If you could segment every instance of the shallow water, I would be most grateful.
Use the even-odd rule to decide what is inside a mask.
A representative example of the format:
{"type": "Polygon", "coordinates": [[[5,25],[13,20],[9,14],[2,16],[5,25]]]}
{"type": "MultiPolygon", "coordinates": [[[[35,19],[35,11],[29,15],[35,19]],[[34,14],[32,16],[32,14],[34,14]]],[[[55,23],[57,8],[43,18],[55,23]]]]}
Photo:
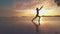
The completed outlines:
{"type": "MultiPolygon", "coordinates": [[[[35,26],[31,21],[33,17],[0,17],[0,33],[3,34],[35,34],[36,33],[35,26]]],[[[38,34],[42,33],[40,34],[55,34],[53,33],[58,32],[58,34],[59,34],[60,30],[60,17],[42,17],[42,21],[43,25],[42,23],[39,29],[39,32],[41,33],[38,34]]]]}

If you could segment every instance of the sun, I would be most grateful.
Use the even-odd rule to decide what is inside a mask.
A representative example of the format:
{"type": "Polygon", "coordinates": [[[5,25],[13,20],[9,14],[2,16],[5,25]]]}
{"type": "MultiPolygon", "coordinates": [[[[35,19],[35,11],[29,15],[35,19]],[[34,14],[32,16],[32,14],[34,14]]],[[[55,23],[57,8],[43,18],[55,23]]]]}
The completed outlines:
{"type": "Polygon", "coordinates": [[[42,9],[39,11],[39,16],[42,16],[48,14],[48,10],[42,9]]]}

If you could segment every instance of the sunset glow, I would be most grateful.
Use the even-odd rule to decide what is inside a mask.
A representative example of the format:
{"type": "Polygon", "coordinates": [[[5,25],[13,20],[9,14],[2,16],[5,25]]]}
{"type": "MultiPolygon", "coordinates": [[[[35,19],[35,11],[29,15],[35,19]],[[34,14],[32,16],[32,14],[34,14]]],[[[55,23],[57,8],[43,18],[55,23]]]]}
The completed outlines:
{"type": "Polygon", "coordinates": [[[43,21],[41,16],[40,20],[40,24],[43,24],[43,21]]]}
{"type": "Polygon", "coordinates": [[[49,14],[48,10],[42,9],[41,11],[40,9],[39,16],[41,16],[47,14],[49,14]]]}

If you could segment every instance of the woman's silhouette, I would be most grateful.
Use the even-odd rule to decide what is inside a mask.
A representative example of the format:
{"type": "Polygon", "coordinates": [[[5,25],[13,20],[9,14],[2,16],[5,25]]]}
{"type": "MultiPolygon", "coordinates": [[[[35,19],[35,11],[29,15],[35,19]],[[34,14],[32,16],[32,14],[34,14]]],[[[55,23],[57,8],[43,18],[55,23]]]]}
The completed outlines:
{"type": "Polygon", "coordinates": [[[36,16],[32,19],[32,21],[34,24],[33,20],[37,18],[38,16],[39,18],[38,22],[40,26],[40,21],[39,10],[40,10],[44,7],[42,5],[40,9],[36,8],[36,14],[37,12],[36,16]]]}

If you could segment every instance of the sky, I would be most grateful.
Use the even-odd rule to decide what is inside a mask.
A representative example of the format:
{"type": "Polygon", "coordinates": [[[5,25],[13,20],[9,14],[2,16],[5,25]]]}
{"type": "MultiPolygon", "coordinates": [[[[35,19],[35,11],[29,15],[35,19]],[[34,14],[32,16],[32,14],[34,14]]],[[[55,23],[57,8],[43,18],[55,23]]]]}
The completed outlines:
{"type": "MultiPolygon", "coordinates": [[[[29,28],[31,28],[29,24],[32,24],[31,19],[32,19],[32,17],[24,17],[24,16],[35,16],[36,15],[36,9],[37,7],[40,8],[42,6],[44,7],[40,11],[39,13],[40,13],[39,15],[42,16],[42,15],[46,15],[47,16],[48,15],[49,16],[50,15],[50,16],[54,16],[54,15],[60,15],[60,0],[0,0],[0,17],[15,17],[16,16],[16,17],[19,17],[18,19],[15,19],[15,18],[6,18],[6,19],[3,18],[0,18],[2,20],[2,22],[4,22],[3,24],[3,27],[5,27],[4,24],[5,24],[5,21],[7,21],[7,23],[6,24],[9,23],[6,27],[8,27],[9,28],[8,26],[10,24],[11,21],[14,22],[14,24],[11,25],[12,27],[18,23],[20,25],[24,26],[22,28],[20,26],[18,26],[19,29],[17,29],[18,31],[17,32],[19,31],[20,32],[22,30],[22,31],[26,31],[26,30],[28,31],[28,30],[32,30],[32,29],[29,29],[29,28]],[[20,28],[22,29],[19,31],[20,28]],[[23,17],[20,17],[20,16],[23,16],[23,17]],[[16,21],[18,21],[17,23],[16,21]],[[27,26],[28,24],[29,26],[27,26]],[[27,26],[27,28],[25,26],[27,26]],[[15,20],[17,20],[15,21],[15,20]],[[16,22],[16,24],[15,23],[16,22]],[[24,25],[24,24],[26,24],[24,25]],[[6,20],[7,19],[7,20],[6,20]],[[11,21],[10,21],[11,20],[11,21]],[[28,21],[27,21],[28,20],[28,21]],[[10,21],[10,22],[9,22],[10,21]],[[20,22],[19,22],[20,21],[20,22]],[[13,25],[13,26],[12,26],[13,25]],[[19,28],[20,27],[20,28],[19,28]],[[28,27],[29,27],[29,28],[28,27]],[[25,29],[24,29],[25,28],[25,29]],[[27,28],[28,28],[28,29],[27,28]]],[[[60,31],[60,27],[59,26],[60,25],[60,21],[59,20],[60,20],[60,17],[59,18],[57,17],[57,18],[51,17],[49,18],[49,17],[48,18],[43,18],[43,19],[46,19],[46,21],[50,21],[50,22],[48,22],[45,25],[44,24],[42,26],[44,26],[44,27],[41,28],[46,29],[46,30],[51,30],[51,29],[54,30],[55,27],[57,28],[55,30],[60,31]],[[55,21],[52,21],[55,20],[55,21]],[[48,25],[50,25],[48,26],[48,25]],[[56,26],[54,27],[54,26],[56,26]],[[46,25],[46,26],[45,26],[46,25]],[[47,28],[47,29],[46,29],[47,28]]],[[[40,20],[43,21],[45,23],[42,19],[40,20]]],[[[31,25],[33,29],[33,26],[31,25]]],[[[17,26],[15,28],[17,28],[17,26]]],[[[2,24],[1,25],[2,25],[2,24]]],[[[2,29],[3,30],[3,29],[2,29]]],[[[5,29],[4,30],[5,30],[5,29]]],[[[10,30],[10,29],[9,29],[10,30]]],[[[15,30],[14,31],[15,31],[15,30]]]]}
{"type": "Polygon", "coordinates": [[[60,9],[59,11],[60,7],[60,0],[0,0],[0,17],[5,17],[18,16],[32,16],[36,14],[36,12],[35,8],[38,8],[36,7],[40,8],[42,5],[43,7],[41,11],[40,10],[41,15],[60,15],[60,9]]]}

